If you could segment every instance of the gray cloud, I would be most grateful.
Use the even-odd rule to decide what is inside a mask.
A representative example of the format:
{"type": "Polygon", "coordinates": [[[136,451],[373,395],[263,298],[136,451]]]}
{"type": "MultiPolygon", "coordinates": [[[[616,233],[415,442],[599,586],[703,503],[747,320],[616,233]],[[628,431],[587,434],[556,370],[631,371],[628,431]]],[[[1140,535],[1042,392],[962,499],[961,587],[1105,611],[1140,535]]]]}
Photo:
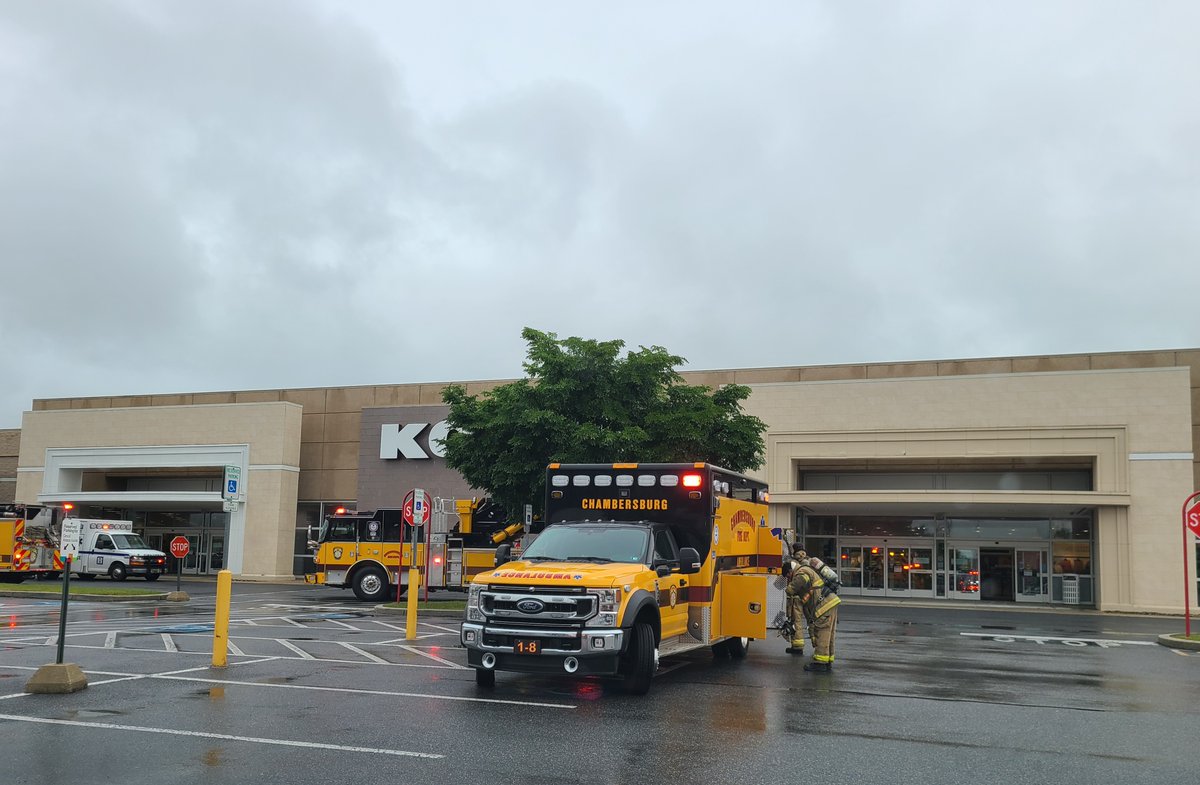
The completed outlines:
{"type": "Polygon", "coordinates": [[[0,312],[0,340],[19,379],[0,395],[0,427],[15,425],[31,398],[488,378],[520,374],[522,326],[666,347],[704,368],[1200,346],[1200,318],[1191,303],[1200,277],[1200,169],[1194,147],[1200,120],[1200,53],[1189,38],[1200,17],[1194,3],[1108,4],[779,3],[734,14],[726,4],[459,4],[444,8],[365,2],[129,2],[9,2],[0,11],[0,279],[14,306],[0,312]]]}

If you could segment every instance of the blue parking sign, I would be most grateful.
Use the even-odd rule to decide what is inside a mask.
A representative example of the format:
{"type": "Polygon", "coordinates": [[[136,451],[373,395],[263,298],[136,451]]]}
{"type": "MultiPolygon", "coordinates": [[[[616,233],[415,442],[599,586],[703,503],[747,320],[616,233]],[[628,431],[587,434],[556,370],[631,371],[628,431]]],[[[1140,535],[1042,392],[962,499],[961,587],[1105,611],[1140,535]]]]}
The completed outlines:
{"type": "Polygon", "coordinates": [[[235,496],[238,492],[237,488],[238,482],[236,479],[230,479],[227,484],[227,494],[230,496],[235,496]]]}

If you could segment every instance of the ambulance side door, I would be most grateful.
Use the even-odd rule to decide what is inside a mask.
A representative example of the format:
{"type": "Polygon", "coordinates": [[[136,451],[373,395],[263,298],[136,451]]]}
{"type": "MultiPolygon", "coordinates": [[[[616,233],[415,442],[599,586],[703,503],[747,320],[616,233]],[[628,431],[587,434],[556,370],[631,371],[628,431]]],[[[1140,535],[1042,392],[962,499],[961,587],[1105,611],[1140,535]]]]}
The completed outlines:
{"type": "Polygon", "coordinates": [[[687,591],[688,577],[679,572],[678,548],[671,531],[665,527],[653,530],[652,557],[651,568],[660,571],[658,579],[658,600],[663,639],[687,633],[688,617],[687,591]],[[661,567],[671,568],[672,572],[665,574],[661,567]]]}

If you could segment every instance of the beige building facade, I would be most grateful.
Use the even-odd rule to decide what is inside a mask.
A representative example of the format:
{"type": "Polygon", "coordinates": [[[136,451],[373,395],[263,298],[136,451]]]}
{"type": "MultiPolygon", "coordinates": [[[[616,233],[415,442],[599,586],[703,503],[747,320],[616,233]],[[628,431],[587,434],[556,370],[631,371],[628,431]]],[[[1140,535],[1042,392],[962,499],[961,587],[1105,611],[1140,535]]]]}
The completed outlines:
{"type": "MultiPolygon", "coordinates": [[[[772,525],[788,530],[841,571],[848,596],[1094,606],[1103,610],[1183,613],[1184,591],[1180,504],[1200,483],[1200,467],[1193,446],[1200,437],[1200,350],[1165,351],[687,372],[688,383],[750,385],[747,409],[767,422],[767,462],[760,473],[772,487],[772,525]]],[[[0,503],[53,504],[69,501],[99,517],[131,518],[153,544],[182,533],[195,543],[184,570],[203,573],[227,567],[244,579],[297,576],[304,571],[306,530],[336,504],[398,506],[405,492],[418,483],[436,496],[459,497],[470,490],[441,459],[435,446],[443,383],[35,400],[19,431],[0,431],[0,503]],[[223,499],[224,467],[233,465],[241,476],[240,500],[223,499]]],[[[1188,540],[1190,603],[1196,608],[1196,544],[1188,540]]],[[[479,392],[503,382],[469,382],[468,391],[479,392]]]]}

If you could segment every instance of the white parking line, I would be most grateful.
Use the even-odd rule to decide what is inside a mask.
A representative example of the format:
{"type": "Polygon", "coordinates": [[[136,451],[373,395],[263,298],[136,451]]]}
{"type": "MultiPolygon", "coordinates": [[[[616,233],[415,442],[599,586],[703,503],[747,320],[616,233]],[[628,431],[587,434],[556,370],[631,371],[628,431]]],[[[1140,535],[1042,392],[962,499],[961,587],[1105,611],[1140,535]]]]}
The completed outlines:
{"type": "Polygon", "coordinates": [[[401,697],[458,702],[510,705],[541,708],[566,709],[576,709],[577,705],[503,699],[407,692],[375,690],[293,684],[265,683],[170,675],[152,675],[147,678],[180,681],[265,688],[270,689],[295,689],[312,691],[387,697],[401,697]]]}
{"type": "Polygon", "coordinates": [[[163,641],[165,650],[171,652],[177,652],[178,649],[172,637],[166,633],[162,633],[161,637],[163,641]]]}
{"type": "Polygon", "coordinates": [[[401,645],[399,648],[449,666],[456,669],[466,669],[466,668],[448,660],[444,659],[429,652],[422,651],[413,646],[401,645]]]}
{"type": "Polygon", "coordinates": [[[352,644],[338,641],[337,643],[341,646],[374,662],[381,664],[389,664],[388,661],[375,655],[371,654],[352,644]]]}
{"type": "Polygon", "coordinates": [[[214,739],[271,745],[324,749],[345,752],[352,752],[433,759],[442,759],[445,755],[411,751],[338,745],[319,742],[242,736],[198,731],[188,731],[173,729],[56,719],[4,714],[0,714],[0,720],[66,726],[170,735],[214,739]]]}
{"type": "Polygon", "coordinates": [[[314,656],[296,646],[286,639],[277,639],[280,644],[300,655],[301,658],[311,660],[316,659],[314,656]]]}
{"type": "Polygon", "coordinates": [[[115,647],[118,632],[112,631],[107,633],[105,638],[104,647],[105,648],[111,649],[115,647]]]}

